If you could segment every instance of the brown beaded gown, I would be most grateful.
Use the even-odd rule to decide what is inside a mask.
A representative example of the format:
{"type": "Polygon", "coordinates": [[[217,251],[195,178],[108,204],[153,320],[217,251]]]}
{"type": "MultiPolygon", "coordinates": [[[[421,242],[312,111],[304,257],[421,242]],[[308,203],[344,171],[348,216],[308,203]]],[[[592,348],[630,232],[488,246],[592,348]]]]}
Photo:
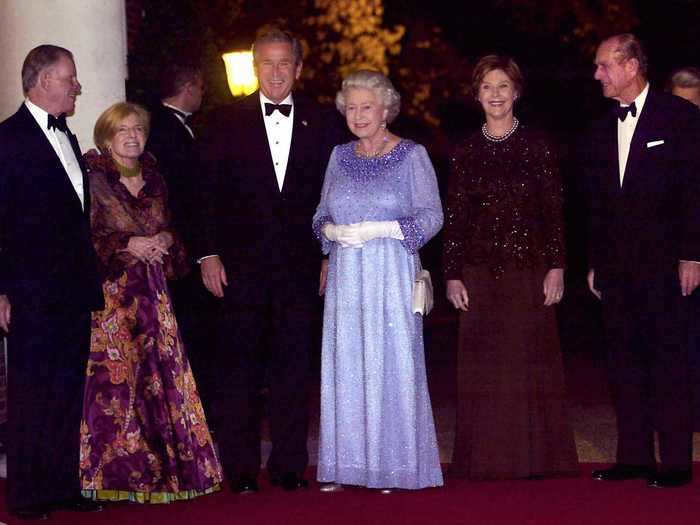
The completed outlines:
{"type": "Polygon", "coordinates": [[[543,279],[550,268],[564,268],[565,259],[562,208],[562,191],[556,158],[545,136],[539,131],[520,125],[510,137],[500,142],[489,140],[479,131],[455,147],[451,161],[443,260],[446,279],[462,279],[468,293],[470,310],[459,314],[457,425],[451,475],[473,479],[501,479],[577,475],[578,469],[573,432],[568,418],[563,369],[554,309],[544,306],[543,279]]]}

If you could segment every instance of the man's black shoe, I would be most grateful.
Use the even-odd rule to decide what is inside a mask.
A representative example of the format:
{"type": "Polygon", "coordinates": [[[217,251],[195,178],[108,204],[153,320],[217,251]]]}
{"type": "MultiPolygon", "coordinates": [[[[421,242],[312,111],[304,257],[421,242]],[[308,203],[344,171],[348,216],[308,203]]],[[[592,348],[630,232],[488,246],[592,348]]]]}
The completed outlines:
{"type": "Polygon", "coordinates": [[[690,483],[692,479],[692,472],[689,470],[682,470],[676,469],[657,473],[649,479],[648,486],[654,488],[676,488],[681,487],[690,483]]]}
{"type": "Polygon", "coordinates": [[[78,496],[77,497],[62,501],[54,505],[54,510],[62,510],[72,512],[81,512],[85,513],[94,512],[100,512],[104,510],[104,505],[98,502],[78,496]]]}
{"type": "Polygon", "coordinates": [[[308,481],[302,477],[293,472],[291,473],[285,473],[278,476],[272,476],[271,481],[272,485],[279,486],[285,490],[289,491],[293,491],[302,488],[308,488],[308,481]]]}
{"type": "Polygon", "coordinates": [[[617,464],[607,469],[595,470],[592,473],[592,479],[604,481],[622,481],[634,479],[650,479],[655,475],[655,471],[652,467],[632,465],[617,464]]]}
{"type": "Polygon", "coordinates": [[[47,506],[35,505],[18,509],[14,511],[10,512],[10,515],[18,519],[23,520],[48,520],[50,513],[50,508],[47,506]]]}
{"type": "Polygon", "coordinates": [[[239,475],[237,479],[233,480],[230,485],[232,492],[239,494],[250,494],[254,493],[258,491],[258,485],[255,477],[250,474],[244,473],[239,475]]]}

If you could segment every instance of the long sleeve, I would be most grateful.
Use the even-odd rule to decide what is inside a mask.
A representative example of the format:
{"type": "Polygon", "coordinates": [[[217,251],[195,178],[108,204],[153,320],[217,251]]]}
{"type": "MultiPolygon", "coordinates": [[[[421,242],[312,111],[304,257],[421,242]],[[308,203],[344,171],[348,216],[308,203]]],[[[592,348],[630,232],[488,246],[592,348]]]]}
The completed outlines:
{"type": "Polygon", "coordinates": [[[443,212],[435,172],[432,164],[424,147],[420,145],[416,145],[409,158],[410,166],[409,171],[411,195],[411,215],[399,218],[399,222],[404,238],[401,242],[409,253],[415,253],[429,240],[438,233],[443,223],[443,212]]]}
{"type": "Polygon", "coordinates": [[[138,197],[131,196],[128,191],[118,180],[118,175],[114,170],[110,159],[87,158],[92,167],[91,178],[91,227],[93,244],[101,264],[103,277],[114,278],[130,266],[141,262],[126,250],[131,237],[151,237],[163,232],[169,233],[173,238],[173,242],[163,260],[164,273],[170,279],[183,275],[187,272],[186,254],[181,238],[171,223],[171,215],[167,204],[168,198],[166,185],[162,177],[155,169],[155,165],[152,159],[143,157],[142,166],[146,183],[138,197]]]}
{"type": "Polygon", "coordinates": [[[682,135],[685,140],[679,141],[680,147],[679,161],[682,173],[683,187],[683,201],[685,220],[680,252],[680,260],[700,261],[700,143],[700,111],[688,111],[683,113],[685,123],[680,119],[673,119],[680,127],[682,135]]]}
{"type": "Polygon", "coordinates": [[[125,231],[118,231],[113,216],[113,212],[108,203],[115,199],[109,199],[106,182],[101,175],[93,176],[91,183],[91,205],[90,214],[92,237],[94,247],[102,268],[103,277],[115,277],[127,267],[137,263],[137,259],[125,251],[129,240],[134,233],[125,231]]]}
{"type": "Polygon", "coordinates": [[[451,157],[447,197],[447,213],[445,229],[443,235],[443,262],[444,276],[446,280],[462,278],[461,269],[465,262],[467,225],[469,218],[469,202],[466,189],[466,171],[468,167],[468,163],[463,157],[459,149],[455,148],[451,157]]]}
{"type": "Polygon", "coordinates": [[[334,148],[327,166],[321,193],[320,201],[312,220],[312,227],[315,235],[321,244],[322,253],[329,254],[332,243],[322,235],[321,230],[325,224],[333,221],[328,205],[328,194],[337,174],[336,148],[334,148]]]}
{"type": "Polygon", "coordinates": [[[565,264],[564,222],[562,209],[563,201],[563,191],[560,176],[558,159],[548,142],[543,141],[534,149],[540,157],[540,198],[542,214],[543,244],[543,256],[547,268],[564,268],[565,264]]]}

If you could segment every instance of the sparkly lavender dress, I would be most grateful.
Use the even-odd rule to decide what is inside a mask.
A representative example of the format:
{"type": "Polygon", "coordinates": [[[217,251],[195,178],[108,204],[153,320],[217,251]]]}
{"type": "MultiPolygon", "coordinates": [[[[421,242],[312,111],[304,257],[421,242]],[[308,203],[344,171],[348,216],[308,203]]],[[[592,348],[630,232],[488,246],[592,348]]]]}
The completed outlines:
{"type": "Polygon", "coordinates": [[[410,310],[412,284],[419,260],[417,250],[439,231],[444,220],[434,170],[425,149],[412,141],[403,140],[387,155],[370,159],[357,156],[354,151],[355,141],[334,148],[326,173],[321,201],[314,217],[314,230],[321,241],[323,253],[331,253],[325,299],[322,357],[321,414],[318,481],[382,488],[419,489],[443,484],[433,418],[426,377],[421,316],[410,310]],[[323,238],[319,231],[326,222],[349,224],[367,221],[399,220],[405,240],[382,238],[366,242],[362,248],[344,248],[323,238]]]}

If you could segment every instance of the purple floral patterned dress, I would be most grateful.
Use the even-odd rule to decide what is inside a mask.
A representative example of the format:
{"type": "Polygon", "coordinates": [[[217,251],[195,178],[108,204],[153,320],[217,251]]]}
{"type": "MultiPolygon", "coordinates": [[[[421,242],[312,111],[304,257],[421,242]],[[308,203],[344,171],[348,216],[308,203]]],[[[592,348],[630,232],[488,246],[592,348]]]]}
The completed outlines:
{"type": "Polygon", "coordinates": [[[90,170],[93,241],[102,265],[105,309],[93,314],[91,343],[81,427],[80,470],[83,495],[95,499],[162,503],[191,498],[218,490],[222,474],[174,315],[166,280],[185,271],[184,251],[178,238],[169,228],[166,187],[153,162],[146,157],[141,163],[145,185],[136,198],[121,183],[112,159],[94,155],[86,157],[90,170]],[[131,236],[151,236],[165,230],[171,232],[176,240],[162,264],[148,264],[141,262],[124,250],[131,236]]]}

